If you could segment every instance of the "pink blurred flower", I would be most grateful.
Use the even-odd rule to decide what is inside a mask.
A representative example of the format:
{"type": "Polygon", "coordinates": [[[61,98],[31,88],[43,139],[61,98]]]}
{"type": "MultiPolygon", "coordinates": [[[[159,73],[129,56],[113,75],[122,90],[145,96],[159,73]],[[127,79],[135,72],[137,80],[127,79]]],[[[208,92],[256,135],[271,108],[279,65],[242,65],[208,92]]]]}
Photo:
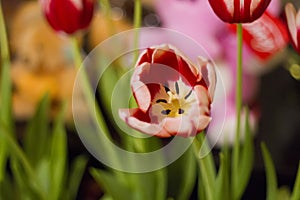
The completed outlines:
{"type": "Polygon", "coordinates": [[[258,19],[264,12],[268,6],[271,1],[272,0],[208,0],[211,6],[215,13],[219,18],[225,22],[232,23],[247,23],[252,22],[258,19]]]}
{"type": "Polygon", "coordinates": [[[300,14],[300,10],[296,11],[296,10],[292,3],[287,3],[285,7],[285,12],[287,23],[288,28],[291,42],[293,46],[298,53],[300,53],[300,14]]]}
{"type": "Polygon", "coordinates": [[[127,109],[119,109],[119,116],[131,127],[144,133],[161,137],[168,137],[176,135],[186,137],[195,135],[207,127],[211,120],[210,113],[210,105],[213,99],[215,86],[216,82],[214,69],[210,62],[202,58],[198,57],[198,62],[199,68],[195,66],[177,49],[169,45],[163,45],[149,48],[143,52],[139,58],[133,75],[131,81],[131,86],[139,108],[127,109]]]}
{"type": "Polygon", "coordinates": [[[94,6],[95,3],[94,0],[40,0],[41,5],[45,16],[47,20],[51,26],[55,31],[62,32],[69,34],[72,34],[79,30],[86,29],[89,25],[93,16],[94,6]]]}
{"type": "Polygon", "coordinates": [[[155,0],[155,7],[158,14],[161,19],[163,27],[175,30],[185,34],[195,40],[206,49],[211,57],[216,58],[221,55],[222,51],[222,47],[217,39],[217,35],[225,29],[226,25],[221,21],[217,17],[213,12],[207,0],[196,0],[192,1],[188,0],[155,0]]]}

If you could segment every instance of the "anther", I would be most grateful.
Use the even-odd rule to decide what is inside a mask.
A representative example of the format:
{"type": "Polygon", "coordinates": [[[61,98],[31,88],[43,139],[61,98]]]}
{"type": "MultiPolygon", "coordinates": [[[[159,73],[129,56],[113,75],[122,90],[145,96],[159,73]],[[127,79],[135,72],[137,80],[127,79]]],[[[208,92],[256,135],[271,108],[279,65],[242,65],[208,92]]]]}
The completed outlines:
{"type": "Polygon", "coordinates": [[[191,89],[188,94],[183,98],[186,99],[191,95],[192,91],[191,89]]]}
{"type": "Polygon", "coordinates": [[[177,94],[179,94],[179,87],[178,82],[175,82],[175,89],[177,94]]]}
{"type": "Polygon", "coordinates": [[[167,86],[166,83],[164,86],[164,88],[167,94],[170,90],[167,86]]]}
{"type": "Polygon", "coordinates": [[[184,112],[184,110],[180,108],[178,110],[178,114],[183,114],[184,112]]]}
{"type": "Polygon", "coordinates": [[[169,109],[165,110],[163,110],[162,109],[161,114],[166,115],[170,114],[171,110],[169,109]]]}
{"type": "Polygon", "coordinates": [[[167,103],[167,100],[163,99],[160,99],[156,100],[156,103],[167,103]]]}

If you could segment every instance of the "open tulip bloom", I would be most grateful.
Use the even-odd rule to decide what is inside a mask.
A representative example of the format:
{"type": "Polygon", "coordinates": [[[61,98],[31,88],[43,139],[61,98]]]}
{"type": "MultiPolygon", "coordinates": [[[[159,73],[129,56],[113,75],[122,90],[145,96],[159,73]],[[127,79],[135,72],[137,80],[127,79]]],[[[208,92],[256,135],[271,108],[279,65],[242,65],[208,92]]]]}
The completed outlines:
{"type": "Polygon", "coordinates": [[[161,137],[168,137],[177,135],[185,137],[193,136],[206,128],[211,120],[210,113],[210,108],[213,98],[216,81],[214,67],[208,60],[198,57],[198,68],[194,65],[175,48],[169,45],[163,45],[152,47],[145,50],[140,56],[137,62],[131,81],[131,85],[135,99],[139,108],[125,109],[119,109],[119,116],[131,127],[144,133],[161,137]]]}
{"type": "Polygon", "coordinates": [[[218,17],[225,22],[232,23],[245,23],[252,22],[259,18],[264,12],[268,6],[271,0],[209,0],[209,2],[212,8],[218,17]]]}
{"type": "Polygon", "coordinates": [[[297,52],[300,53],[300,44],[299,46],[300,40],[300,10],[297,12],[294,7],[291,3],[288,3],[285,7],[285,11],[286,17],[289,33],[291,40],[292,44],[297,52]]]}

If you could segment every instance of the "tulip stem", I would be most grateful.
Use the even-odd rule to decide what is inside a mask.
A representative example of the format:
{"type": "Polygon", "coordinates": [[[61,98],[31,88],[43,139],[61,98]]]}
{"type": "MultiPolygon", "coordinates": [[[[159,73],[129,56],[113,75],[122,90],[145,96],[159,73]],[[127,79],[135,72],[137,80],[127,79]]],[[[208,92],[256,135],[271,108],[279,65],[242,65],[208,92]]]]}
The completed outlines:
{"type": "Polygon", "coordinates": [[[140,29],[142,22],[141,24],[142,18],[142,5],[141,0],[135,0],[134,11],[134,26],[135,30],[134,41],[134,48],[136,49],[136,53],[134,57],[134,60],[137,60],[139,54],[138,51],[139,32],[139,27],[140,29]]]}
{"type": "MultiPolygon", "coordinates": [[[[87,71],[86,73],[85,69],[81,69],[82,71],[82,89],[85,94],[85,97],[89,106],[91,106],[90,109],[95,109],[95,111],[97,119],[96,119],[100,126],[103,133],[104,132],[106,134],[104,135],[110,139],[111,139],[111,137],[109,133],[109,131],[105,124],[105,121],[102,114],[100,109],[97,103],[95,103],[95,99],[93,93],[93,92],[89,83],[87,71]]],[[[74,37],[72,38],[73,48],[73,52],[76,68],[76,69],[81,70],[79,69],[82,63],[82,57],[80,51],[80,50],[77,39],[74,37]]]]}
{"type": "Polygon", "coordinates": [[[233,169],[232,173],[233,177],[232,176],[233,185],[232,183],[233,188],[232,192],[233,196],[233,199],[238,199],[238,197],[236,193],[236,189],[238,185],[238,180],[239,176],[238,171],[239,173],[240,142],[241,122],[241,118],[242,98],[242,67],[243,63],[242,56],[242,49],[243,41],[242,24],[240,23],[238,24],[237,25],[237,61],[236,82],[236,133],[234,146],[233,153],[233,169]]]}

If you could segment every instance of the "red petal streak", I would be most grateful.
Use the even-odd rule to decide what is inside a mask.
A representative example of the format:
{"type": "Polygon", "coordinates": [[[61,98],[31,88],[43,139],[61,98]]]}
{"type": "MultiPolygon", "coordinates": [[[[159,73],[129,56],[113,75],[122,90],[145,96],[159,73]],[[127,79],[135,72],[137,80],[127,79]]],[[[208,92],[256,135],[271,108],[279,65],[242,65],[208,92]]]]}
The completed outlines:
{"type": "Polygon", "coordinates": [[[145,62],[151,63],[152,61],[152,55],[154,50],[150,48],[147,48],[141,55],[138,60],[136,66],[137,67],[145,62]]]}

